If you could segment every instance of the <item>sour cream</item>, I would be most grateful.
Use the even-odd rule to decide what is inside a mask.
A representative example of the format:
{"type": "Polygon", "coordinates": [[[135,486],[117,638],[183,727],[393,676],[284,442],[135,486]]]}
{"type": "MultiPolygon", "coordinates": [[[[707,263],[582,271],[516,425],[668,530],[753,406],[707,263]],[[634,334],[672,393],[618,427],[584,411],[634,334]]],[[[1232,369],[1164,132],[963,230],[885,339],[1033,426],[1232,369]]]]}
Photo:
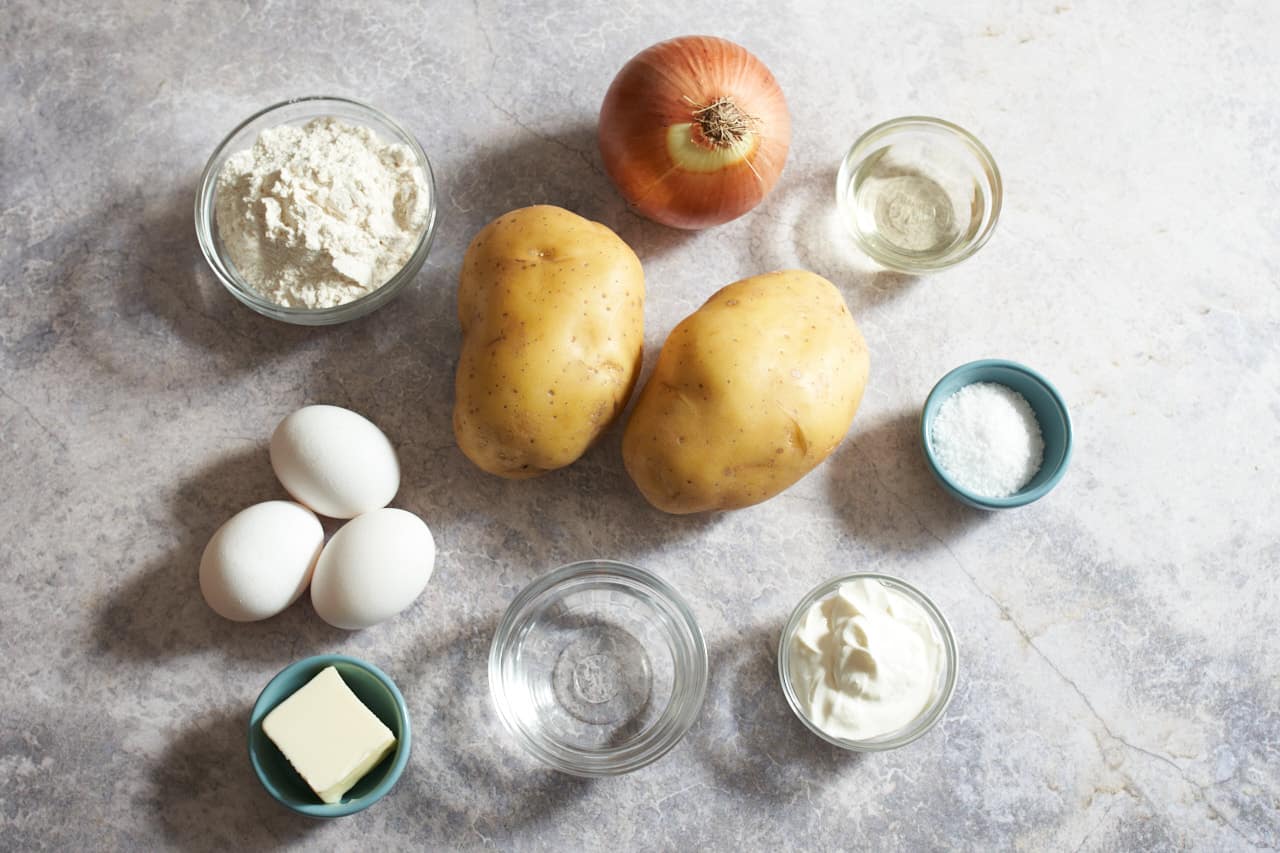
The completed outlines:
{"type": "Polygon", "coordinates": [[[939,675],[946,662],[944,643],[928,613],[914,600],[873,578],[861,578],[841,584],[835,593],[812,604],[804,614],[788,646],[791,685],[805,716],[820,730],[833,738],[861,741],[903,729],[928,708],[938,693],[939,675]]]}

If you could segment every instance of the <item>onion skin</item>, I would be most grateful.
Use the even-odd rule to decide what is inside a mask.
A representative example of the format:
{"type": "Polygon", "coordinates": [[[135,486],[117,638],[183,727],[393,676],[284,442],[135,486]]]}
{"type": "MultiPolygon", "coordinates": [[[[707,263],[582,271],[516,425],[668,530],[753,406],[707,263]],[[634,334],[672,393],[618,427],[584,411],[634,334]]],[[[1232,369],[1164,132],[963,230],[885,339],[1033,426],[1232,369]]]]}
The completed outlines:
{"type": "Polygon", "coordinates": [[[698,230],[731,221],[757,206],[775,185],[786,160],[790,139],[790,120],[783,92],[767,67],[743,47],[724,39],[707,36],[685,36],[655,44],[633,57],[618,73],[605,96],[600,115],[599,138],[604,167],[624,197],[640,214],[671,227],[698,230]],[[736,142],[715,141],[704,134],[699,112],[728,101],[749,128],[736,142]]]}

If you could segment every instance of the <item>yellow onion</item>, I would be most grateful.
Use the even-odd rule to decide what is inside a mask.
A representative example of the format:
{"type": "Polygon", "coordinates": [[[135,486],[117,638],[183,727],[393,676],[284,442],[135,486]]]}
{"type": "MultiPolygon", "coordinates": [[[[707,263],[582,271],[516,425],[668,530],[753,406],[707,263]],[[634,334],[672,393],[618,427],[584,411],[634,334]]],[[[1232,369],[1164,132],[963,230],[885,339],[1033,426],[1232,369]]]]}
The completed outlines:
{"type": "Polygon", "coordinates": [[[599,137],[604,166],[624,197],[640,214],[671,227],[697,229],[729,222],[756,206],[771,191],[782,171],[790,141],[790,119],[783,93],[769,69],[745,48],[719,37],[685,36],[655,44],[633,57],[618,73],[605,96],[600,116],[599,137]]]}

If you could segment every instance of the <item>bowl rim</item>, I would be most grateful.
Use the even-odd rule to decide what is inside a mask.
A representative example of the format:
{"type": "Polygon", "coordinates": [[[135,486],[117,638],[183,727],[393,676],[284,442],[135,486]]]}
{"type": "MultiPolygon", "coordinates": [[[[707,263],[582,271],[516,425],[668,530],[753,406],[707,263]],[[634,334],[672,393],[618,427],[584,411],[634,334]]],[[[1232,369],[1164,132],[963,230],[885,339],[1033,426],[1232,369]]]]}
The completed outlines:
{"type": "Polygon", "coordinates": [[[848,149],[837,172],[836,191],[838,204],[843,208],[846,189],[854,163],[862,161],[864,155],[860,149],[893,132],[914,127],[943,132],[968,146],[985,168],[990,178],[991,213],[982,231],[961,251],[944,257],[937,262],[919,262],[898,253],[885,253],[868,245],[856,228],[849,228],[858,247],[873,260],[890,270],[911,275],[931,274],[949,269],[970,258],[986,245],[996,229],[1002,209],[1003,193],[1003,179],[997,163],[990,150],[973,133],[953,122],[935,116],[912,114],[888,119],[875,125],[861,134],[848,149]],[[855,159],[855,154],[863,154],[855,159]]]}
{"type": "Polygon", "coordinates": [[[846,750],[856,752],[879,752],[898,748],[911,743],[927,734],[942,718],[953,699],[960,668],[959,650],[949,621],[933,601],[915,586],[899,577],[881,572],[853,572],[828,579],[813,587],[793,609],[779,636],[777,670],[780,684],[788,705],[797,718],[812,732],[825,741],[846,750]],[[943,643],[946,674],[940,697],[935,700],[924,714],[919,715],[902,728],[871,738],[858,740],[840,738],[826,733],[809,719],[801,707],[790,678],[790,658],[788,646],[805,614],[814,603],[832,594],[843,584],[861,579],[876,580],[904,594],[921,607],[932,620],[943,643]]]}
{"type": "Polygon", "coordinates": [[[276,802],[295,812],[314,818],[336,818],[356,813],[368,808],[383,798],[399,780],[408,762],[412,740],[412,730],[409,712],[403,696],[393,680],[381,669],[366,661],[343,654],[322,654],[308,657],[291,663],[275,675],[260,692],[250,715],[249,725],[248,750],[251,763],[259,781],[276,802]],[[261,727],[261,722],[269,712],[285,700],[288,696],[268,703],[267,695],[277,683],[293,677],[302,670],[314,670],[309,677],[313,677],[326,667],[335,664],[345,664],[367,671],[388,690],[401,717],[401,732],[397,734],[396,756],[381,782],[363,797],[333,804],[323,803],[293,803],[284,798],[262,764],[255,748],[254,730],[261,727]]]}
{"type": "Polygon", "coordinates": [[[944,487],[965,502],[984,509],[996,510],[1025,506],[1045,496],[1059,483],[1068,468],[1073,448],[1073,426],[1067,405],[1055,386],[1040,373],[1021,363],[1001,358],[985,358],[963,364],[950,370],[937,381],[930,392],[921,411],[920,424],[920,437],[925,456],[931,471],[944,487]],[[1049,395],[1061,415],[1064,426],[1063,454],[1055,470],[1038,486],[1020,491],[1007,497],[990,497],[977,494],[957,484],[945,470],[934,454],[930,440],[930,427],[938,409],[946,398],[967,385],[984,381],[999,381],[974,378],[961,384],[943,397],[942,389],[954,377],[983,370],[988,368],[1003,368],[1022,374],[1042,387],[1049,395]]]}
{"type": "MultiPolygon", "coordinates": [[[[430,160],[416,137],[390,115],[367,103],[346,96],[320,94],[291,97],[260,109],[236,125],[215,147],[200,176],[194,202],[194,217],[198,243],[202,254],[215,277],[237,300],[261,315],[292,324],[314,326],[342,323],[364,316],[387,302],[416,277],[424,263],[435,237],[439,208],[436,183],[430,160]],[[428,190],[428,207],[427,218],[413,252],[403,266],[385,283],[359,298],[336,306],[313,308],[280,305],[264,298],[248,285],[217,247],[214,209],[220,166],[215,168],[233,141],[244,129],[271,113],[301,104],[339,103],[355,110],[390,128],[399,138],[388,141],[408,145],[423,171],[428,190]]],[[[323,117],[325,113],[320,107],[314,117],[323,117]]]]}
{"type": "Polygon", "coordinates": [[[620,775],[645,767],[663,757],[681,741],[698,718],[704,703],[709,681],[709,656],[704,636],[691,609],[677,590],[658,576],[634,565],[611,559],[585,559],[563,565],[530,582],[514,598],[499,621],[489,650],[488,673],[491,699],[501,723],[525,750],[552,768],[571,775],[589,778],[620,775]],[[557,744],[552,749],[531,736],[507,707],[505,654],[524,633],[512,630],[535,604],[556,589],[593,578],[610,579],[644,591],[678,619],[672,623],[682,627],[689,650],[688,686],[679,702],[674,695],[659,717],[642,732],[639,744],[634,741],[619,747],[588,751],[557,744]]]}

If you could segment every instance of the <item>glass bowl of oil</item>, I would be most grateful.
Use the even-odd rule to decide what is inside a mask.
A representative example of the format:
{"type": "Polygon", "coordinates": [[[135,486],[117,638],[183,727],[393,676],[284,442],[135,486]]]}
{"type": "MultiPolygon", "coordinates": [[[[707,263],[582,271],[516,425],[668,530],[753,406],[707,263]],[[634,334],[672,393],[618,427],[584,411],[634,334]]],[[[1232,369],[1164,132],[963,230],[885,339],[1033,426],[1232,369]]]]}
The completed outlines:
{"type": "Polygon", "coordinates": [[[924,274],[944,270],[970,257],[988,241],[998,220],[1002,199],[1002,181],[992,154],[974,135],[954,124],[934,117],[910,116],[889,120],[870,129],[855,142],[839,168],[836,190],[839,214],[861,250],[883,267],[910,274],[924,274]]]}

